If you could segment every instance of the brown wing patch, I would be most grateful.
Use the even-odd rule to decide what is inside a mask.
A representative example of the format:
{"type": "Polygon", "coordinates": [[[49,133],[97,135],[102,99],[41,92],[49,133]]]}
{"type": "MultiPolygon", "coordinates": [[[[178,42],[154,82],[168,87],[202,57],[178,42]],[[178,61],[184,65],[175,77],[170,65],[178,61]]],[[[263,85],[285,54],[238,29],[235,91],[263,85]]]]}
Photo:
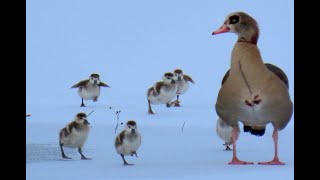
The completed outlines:
{"type": "Polygon", "coordinates": [[[100,82],[99,86],[106,87],[111,87],[105,83],[101,82],[100,82]]]}
{"type": "Polygon", "coordinates": [[[72,88],[76,88],[85,86],[88,82],[89,84],[89,80],[83,80],[79,82],[71,87],[72,88]]]}
{"type": "Polygon", "coordinates": [[[70,134],[67,129],[68,128],[65,128],[61,129],[61,130],[59,134],[60,139],[63,137],[61,136],[65,136],[65,137],[69,135],[70,134]]]}
{"type": "Polygon", "coordinates": [[[184,80],[192,82],[194,84],[195,83],[190,76],[186,75],[183,76],[184,80]]]}
{"type": "Polygon", "coordinates": [[[149,96],[153,89],[153,87],[150,87],[147,92],[148,97],[149,96]]]}
{"type": "MultiPolygon", "coordinates": [[[[285,73],[278,67],[269,63],[265,63],[266,67],[271,71],[285,83],[289,90],[289,84],[288,79],[285,73]]],[[[228,77],[230,72],[230,69],[229,69],[224,76],[222,80],[222,85],[224,84],[228,77]]]]}
{"type": "Polygon", "coordinates": [[[229,69],[224,76],[222,80],[222,84],[220,85],[223,85],[227,79],[229,75],[230,71],[230,69],[229,69]]]}
{"type": "Polygon", "coordinates": [[[123,142],[123,140],[125,136],[125,130],[124,130],[117,136],[116,141],[116,143],[115,143],[117,146],[122,144],[123,142]]]}
{"type": "Polygon", "coordinates": [[[75,129],[79,129],[79,124],[74,121],[72,122],[68,125],[68,129],[70,133],[72,133],[72,129],[75,128],[75,129]]]}
{"type": "Polygon", "coordinates": [[[289,84],[288,79],[285,73],[278,67],[269,63],[265,63],[265,64],[270,71],[271,71],[285,83],[288,89],[289,89],[289,84]]]}
{"type": "Polygon", "coordinates": [[[158,94],[160,93],[160,91],[161,87],[165,85],[164,82],[157,82],[155,86],[155,89],[158,94]]]}

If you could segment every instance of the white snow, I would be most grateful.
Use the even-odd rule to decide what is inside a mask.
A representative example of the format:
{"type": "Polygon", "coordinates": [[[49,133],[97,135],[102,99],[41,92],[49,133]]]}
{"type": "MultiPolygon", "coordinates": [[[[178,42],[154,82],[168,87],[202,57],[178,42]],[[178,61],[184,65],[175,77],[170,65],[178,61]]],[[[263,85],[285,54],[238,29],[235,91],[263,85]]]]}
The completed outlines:
{"type": "MultiPolygon", "coordinates": [[[[68,106],[54,107],[50,105],[42,106],[31,106],[28,110],[34,114],[27,120],[27,179],[67,179],[71,178],[82,179],[181,179],[209,179],[222,177],[227,179],[235,177],[250,179],[293,179],[293,169],[294,165],[293,152],[293,123],[289,124],[285,129],[279,133],[279,153],[281,160],[285,162],[286,166],[264,166],[260,165],[232,166],[227,164],[231,159],[232,151],[224,151],[223,141],[215,133],[216,114],[211,107],[200,107],[196,110],[191,106],[187,105],[188,100],[184,100],[181,108],[167,109],[164,105],[157,108],[156,115],[151,117],[146,114],[146,107],[135,108],[125,107],[121,108],[120,123],[130,119],[136,120],[142,136],[142,144],[138,152],[138,158],[129,156],[125,157],[128,162],[136,165],[128,167],[123,166],[121,158],[116,152],[114,147],[116,116],[107,106],[98,105],[87,108],[80,108],[74,103],[74,107],[68,106]],[[68,120],[72,119],[74,114],[81,111],[89,113],[94,107],[95,111],[88,118],[92,126],[91,133],[84,148],[84,155],[93,159],[88,161],[80,160],[80,156],[76,149],[67,149],[66,154],[73,160],[62,160],[58,144],[58,132],[68,120]],[[28,151],[33,151],[38,148],[37,157],[28,156],[28,151]],[[181,129],[184,121],[186,122],[182,133],[181,129]],[[41,147],[31,147],[32,143],[41,147]]],[[[260,138],[241,132],[238,143],[238,154],[240,159],[255,162],[271,160],[273,155],[272,125],[267,127],[266,134],[260,138]]],[[[120,125],[117,131],[119,134],[124,125],[120,125]]]]}
{"type": "MultiPolygon", "coordinates": [[[[261,1],[253,2],[248,0],[239,2],[205,1],[149,1],[145,0],[127,1],[115,1],[27,0],[27,12],[26,107],[26,113],[32,116],[26,118],[26,176],[28,180],[75,179],[79,180],[126,179],[245,179],[274,180],[294,179],[294,120],[293,116],[286,128],[279,132],[279,158],[287,164],[283,166],[269,166],[257,165],[258,162],[271,160],[275,152],[272,137],[273,126],[268,124],[264,137],[257,137],[243,132],[240,124],[241,133],[237,143],[237,152],[240,159],[254,162],[254,165],[227,165],[232,156],[232,151],[224,151],[223,141],[218,137],[215,131],[217,116],[214,107],[222,78],[229,67],[232,48],[236,40],[236,35],[229,33],[211,36],[211,32],[219,28],[227,14],[234,11],[244,11],[256,18],[261,29],[258,43],[263,59],[282,68],[289,78],[290,94],[294,102],[293,41],[293,1],[261,1]],[[148,108],[146,94],[148,88],[161,79],[163,73],[171,71],[179,67],[195,81],[186,93],[180,96],[181,107],[168,108],[164,105],[152,105],[155,115],[147,115],[148,108]],[[92,126],[83,154],[93,160],[81,160],[77,149],[65,149],[65,153],[73,160],[62,160],[58,142],[58,132],[80,112],[89,113],[94,110],[88,119],[92,126]],[[138,157],[125,156],[128,163],[134,163],[134,166],[124,166],[120,156],[116,152],[114,145],[116,116],[109,106],[121,111],[119,121],[125,123],[131,119],[136,121],[142,137],[142,144],[137,153],[138,157]],[[76,89],[69,88],[74,84],[88,77],[93,72],[99,73],[101,81],[109,84],[110,88],[102,88],[98,102],[88,101],[84,102],[87,107],[80,107],[81,101],[76,89]]],[[[125,125],[120,125],[117,134],[123,129],[125,125]]]]}

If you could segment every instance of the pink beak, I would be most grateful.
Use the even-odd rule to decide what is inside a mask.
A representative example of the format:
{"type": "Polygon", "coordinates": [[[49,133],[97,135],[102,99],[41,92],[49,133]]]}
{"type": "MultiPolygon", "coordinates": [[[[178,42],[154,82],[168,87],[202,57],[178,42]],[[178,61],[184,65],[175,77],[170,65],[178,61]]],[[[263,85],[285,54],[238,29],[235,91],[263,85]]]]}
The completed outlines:
{"type": "Polygon", "coordinates": [[[219,29],[213,32],[212,31],[212,35],[223,33],[230,31],[230,30],[227,26],[226,24],[223,24],[219,29]]]}

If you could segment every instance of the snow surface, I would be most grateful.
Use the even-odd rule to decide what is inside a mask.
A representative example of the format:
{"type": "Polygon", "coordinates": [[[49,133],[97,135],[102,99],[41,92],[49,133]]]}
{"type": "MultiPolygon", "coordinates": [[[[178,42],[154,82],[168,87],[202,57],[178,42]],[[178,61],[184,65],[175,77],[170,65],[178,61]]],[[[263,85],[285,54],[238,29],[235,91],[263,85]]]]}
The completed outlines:
{"type": "MultiPolygon", "coordinates": [[[[294,102],[293,11],[293,1],[288,0],[278,1],[241,1],[227,2],[206,0],[201,1],[176,0],[151,1],[143,0],[128,1],[76,0],[27,0],[26,29],[27,44],[26,71],[26,112],[32,116],[26,118],[26,178],[32,180],[70,179],[87,180],[112,179],[240,179],[294,179],[294,120],[293,116],[287,127],[279,133],[279,156],[286,166],[268,166],[256,165],[261,161],[272,160],[274,152],[272,136],[273,127],[268,124],[265,136],[257,137],[241,132],[237,145],[239,159],[255,162],[255,165],[233,166],[226,164],[231,160],[232,151],[224,151],[223,141],[216,135],[215,126],[218,118],[214,108],[222,77],[229,68],[231,51],[237,37],[230,33],[212,36],[211,32],[219,28],[227,14],[236,11],[244,11],[256,18],[261,29],[258,43],[263,59],[282,68],[288,76],[290,88],[289,93],[294,102]],[[163,73],[173,70],[179,68],[192,77],[196,84],[190,84],[190,89],[180,97],[182,108],[167,108],[163,105],[152,106],[156,115],[147,115],[146,90],[162,77],[163,73]],[[88,117],[92,127],[88,140],[82,153],[93,160],[80,160],[80,156],[76,149],[65,148],[66,155],[72,157],[72,160],[62,160],[58,143],[58,132],[80,112],[89,113],[95,111],[88,117]],[[127,167],[122,165],[122,161],[114,147],[116,116],[109,106],[120,111],[120,122],[124,123],[128,120],[135,119],[142,135],[142,144],[137,153],[139,157],[125,157],[128,162],[136,165],[127,167]],[[70,89],[72,85],[89,76],[93,72],[99,73],[102,81],[108,84],[112,88],[102,88],[98,102],[85,101],[87,107],[80,108],[81,101],[76,89],[70,89]]],[[[125,125],[120,125],[117,134],[123,129],[125,125]]]]}

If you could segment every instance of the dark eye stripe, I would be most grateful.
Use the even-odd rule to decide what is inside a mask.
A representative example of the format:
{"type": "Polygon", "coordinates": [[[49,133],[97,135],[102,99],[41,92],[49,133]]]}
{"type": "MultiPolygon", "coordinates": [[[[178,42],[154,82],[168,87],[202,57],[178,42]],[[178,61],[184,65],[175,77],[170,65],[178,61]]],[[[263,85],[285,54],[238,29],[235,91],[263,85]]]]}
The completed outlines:
{"type": "Polygon", "coordinates": [[[235,15],[234,15],[230,17],[229,18],[230,24],[234,24],[238,22],[239,20],[239,16],[235,15]]]}

